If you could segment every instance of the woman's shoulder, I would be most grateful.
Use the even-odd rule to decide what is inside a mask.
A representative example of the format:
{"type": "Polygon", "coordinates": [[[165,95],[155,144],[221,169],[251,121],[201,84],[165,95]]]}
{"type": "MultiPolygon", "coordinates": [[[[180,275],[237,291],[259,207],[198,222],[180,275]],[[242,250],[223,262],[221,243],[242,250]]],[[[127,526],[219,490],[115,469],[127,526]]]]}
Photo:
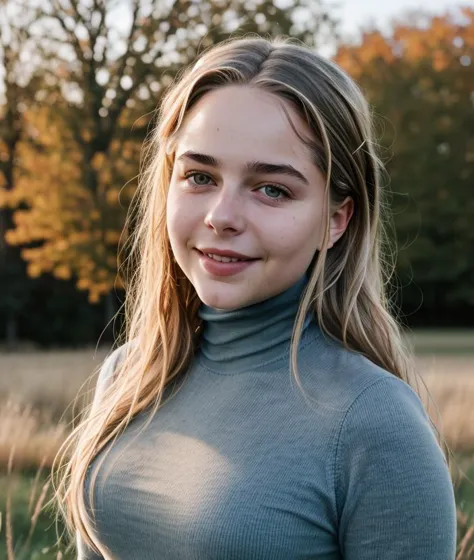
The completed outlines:
{"type": "Polygon", "coordinates": [[[380,461],[380,468],[388,461],[403,462],[408,460],[422,463],[428,468],[433,468],[444,478],[444,459],[437,440],[433,423],[419,395],[409,383],[375,364],[363,356],[359,355],[347,358],[345,374],[351,380],[339,385],[345,396],[344,405],[340,411],[337,424],[337,434],[335,440],[335,459],[337,467],[343,472],[345,468],[352,470],[352,458],[363,455],[369,460],[380,461]]]}
{"type": "Polygon", "coordinates": [[[104,360],[99,373],[99,380],[103,382],[110,380],[116,370],[119,363],[122,362],[126,354],[130,347],[131,344],[130,341],[119,345],[108,354],[104,360]]]}
{"type": "Polygon", "coordinates": [[[305,365],[304,371],[308,384],[327,406],[344,414],[358,401],[367,390],[371,393],[385,392],[384,388],[388,386],[390,395],[397,394],[400,399],[418,400],[422,404],[417,394],[409,384],[386,369],[376,364],[363,355],[359,353],[344,347],[342,343],[322,335],[315,339],[316,343],[306,347],[303,351],[302,361],[305,365]]]}
{"type": "Polygon", "coordinates": [[[124,360],[127,352],[134,341],[129,341],[119,345],[109,353],[105,358],[100,368],[97,379],[94,400],[98,401],[111,383],[114,381],[114,376],[117,370],[118,365],[124,360]]]}

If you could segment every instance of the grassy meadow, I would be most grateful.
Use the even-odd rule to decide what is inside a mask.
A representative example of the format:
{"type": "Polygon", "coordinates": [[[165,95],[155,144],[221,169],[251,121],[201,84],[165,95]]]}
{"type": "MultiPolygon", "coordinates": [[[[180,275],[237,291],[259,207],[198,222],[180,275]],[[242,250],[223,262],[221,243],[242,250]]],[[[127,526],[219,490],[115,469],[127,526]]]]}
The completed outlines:
{"type": "MultiPolygon", "coordinates": [[[[43,506],[52,497],[49,476],[52,461],[70,427],[71,420],[93,393],[94,379],[91,375],[103,361],[108,349],[39,351],[31,349],[10,353],[0,351],[0,560],[68,560],[76,557],[72,546],[57,546],[57,536],[62,534],[63,528],[60,524],[56,525],[52,511],[43,506]],[[80,390],[82,397],[73,411],[71,404],[80,390]]],[[[458,541],[457,560],[474,559],[474,331],[444,332],[417,331],[413,337],[417,358],[418,371],[437,406],[427,403],[427,392],[421,384],[420,391],[434,422],[442,431],[455,457],[458,466],[452,469],[458,512],[458,541]]]]}

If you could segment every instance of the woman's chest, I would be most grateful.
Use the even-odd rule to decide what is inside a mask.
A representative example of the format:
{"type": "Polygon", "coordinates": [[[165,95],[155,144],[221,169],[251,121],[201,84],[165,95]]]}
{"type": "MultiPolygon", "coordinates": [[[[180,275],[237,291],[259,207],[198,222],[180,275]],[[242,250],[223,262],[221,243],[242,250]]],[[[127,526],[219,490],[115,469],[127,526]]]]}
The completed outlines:
{"type": "Polygon", "coordinates": [[[208,413],[194,402],[194,409],[165,406],[141,434],[137,423],[117,441],[99,470],[95,495],[99,538],[112,552],[111,558],[159,558],[165,560],[192,559],[304,559],[333,560],[339,559],[333,495],[331,462],[329,458],[330,434],[323,426],[306,426],[296,410],[292,417],[273,401],[236,412],[237,403],[210,407],[208,413]]]}

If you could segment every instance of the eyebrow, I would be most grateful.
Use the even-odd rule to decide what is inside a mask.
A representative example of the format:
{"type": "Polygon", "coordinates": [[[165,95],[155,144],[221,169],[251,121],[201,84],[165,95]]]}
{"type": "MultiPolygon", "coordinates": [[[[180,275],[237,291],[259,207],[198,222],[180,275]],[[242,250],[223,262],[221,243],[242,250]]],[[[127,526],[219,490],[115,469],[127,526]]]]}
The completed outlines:
{"type": "MultiPolygon", "coordinates": [[[[250,161],[246,163],[246,171],[257,174],[279,174],[291,176],[296,178],[303,182],[304,184],[309,186],[309,182],[304,175],[291,165],[287,164],[280,164],[266,163],[258,161],[250,161]]],[[[198,163],[214,167],[218,167],[222,164],[218,159],[210,155],[203,154],[188,150],[177,158],[177,161],[183,159],[189,159],[198,163]]]]}

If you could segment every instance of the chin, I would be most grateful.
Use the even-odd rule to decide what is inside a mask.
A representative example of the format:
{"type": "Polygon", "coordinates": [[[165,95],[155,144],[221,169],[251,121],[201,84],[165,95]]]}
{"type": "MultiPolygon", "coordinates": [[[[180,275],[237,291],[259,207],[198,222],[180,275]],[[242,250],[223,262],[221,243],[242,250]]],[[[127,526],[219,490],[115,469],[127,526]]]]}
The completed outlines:
{"type": "Polygon", "coordinates": [[[213,308],[225,311],[226,310],[231,310],[236,309],[250,305],[254,302],[251,294],[237,293],[226,293],[226,290],[212,289],[207,288],[203,290],[196,290],[201,301],[206,305],[213,308]]]}

